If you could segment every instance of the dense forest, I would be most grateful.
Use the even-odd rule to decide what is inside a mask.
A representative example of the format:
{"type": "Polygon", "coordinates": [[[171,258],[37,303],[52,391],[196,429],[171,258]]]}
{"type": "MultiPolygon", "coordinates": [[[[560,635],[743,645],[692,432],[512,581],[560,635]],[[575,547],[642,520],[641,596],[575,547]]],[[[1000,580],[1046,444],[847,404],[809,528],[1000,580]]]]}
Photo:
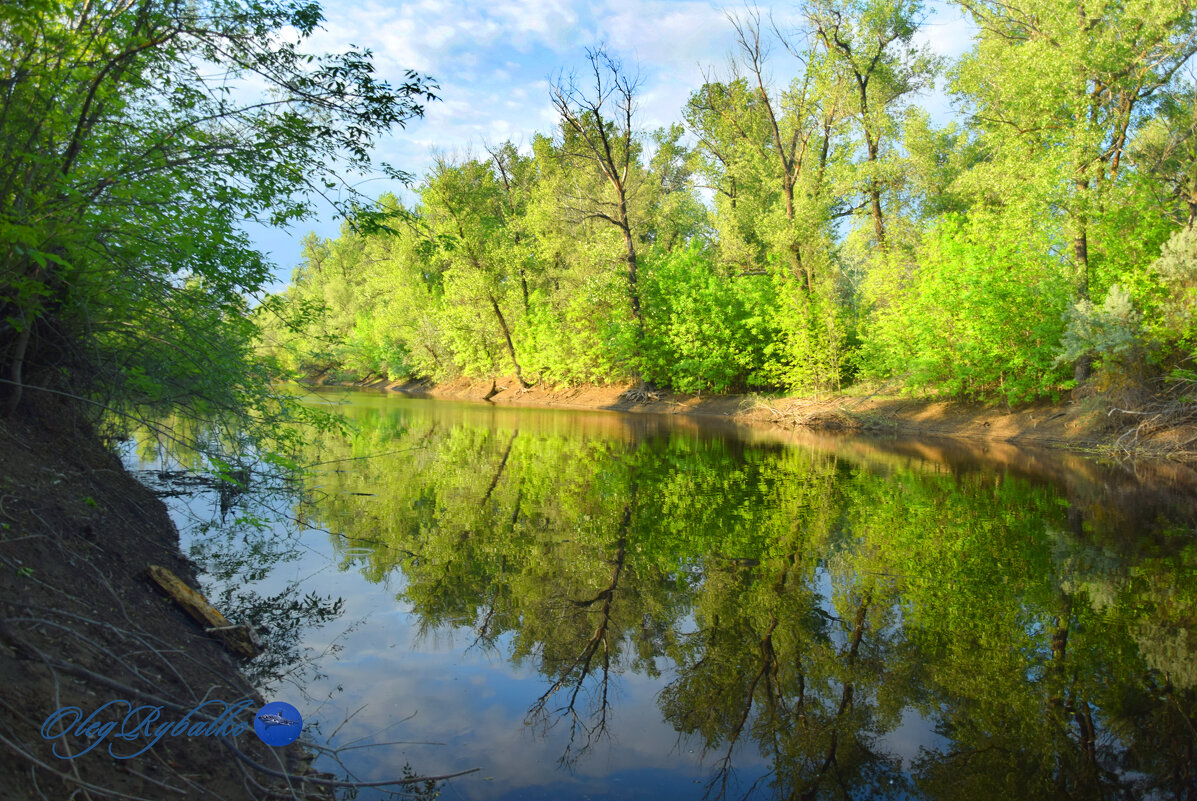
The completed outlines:
{"type": "Polygon", "coordinates": [[[643,81],[603,47],[589,52],[589,72],[558,77],[548,96],[560,122],[552,132],[530,133],[530,147],[491,143],[474,153],[439,157],[407,204],[388,194],[366,218],[348,220],[335,240],[309,237],[289,288],[262,314],[265,349],[289,375],[344,379],[515,375],[523,385],[626,381],[681,391],[838,391],[855,384],[1013,403],[1060,394],[1085,382],[1098,391],[1154,391],[1191,385],[1196,347],[1197,235],[1197,110],[1192,57],[1197,51],[1197,20],[1191,0],[1041,0],[1017,7],[992,0],[960,0],[976,31],[971,50],[951,64],[917,43],[926,8],[913,0],[807,2],[800,29],[787,32],[750,9],[729,16],[738,46],[725,68],[694,89],[677,124],[647,133],[639,126],[643,81]],[[939,127],[919,102],[938,80],[947,87],[961,121],[939,127]]]}
{"type": "Polygon", "coordinates": [[[677,123],[649,132],[642,126],[644,82],[603,47],[590,51],[587,71],[550,82],[556,128],[439,159],[405,197],[364,198],[352,188],[358,177],[379,174],[371,155],[377,138],[421,116],[440,88],[426,76],[406,72],[395,85],[381,81],[366,50],[320,56],[304,46],[323,21],[318,6],[298,3],[58,2],[39,0],[0,9],[0,414],[11,415],[33,396],[71,395],[88,407],[136,415],[182,409],[190,419],[213,420],[229,410],[268,429],[297,411],[269,388],[279,375],[345,379],[515,376],[523,385],[618,382],[685,391],[838,391],[858,385],[1014,403],[1063,393],[1083,383],[1098,393],[1191,396],[1197,346],[1197,75],[1197,11],[1192,0],[1039,1],[1019,8],[987,0],[961,1],[976,34],[970,51],[949,64],[920,45],[927,9],[909,0],[810,1],[793,31],[748,8],[728,17],[738,48],[692,92],[677,123]],[[316,198],[338,194],[345,225],[335,240],[311,238],[289,288],[267,297],[273,267],[244,233],[244,221],[293,226],[316,214],[316,198]],[[959,121],[940,126],[920,104],[933,84],[947,87],[959,121]]]}

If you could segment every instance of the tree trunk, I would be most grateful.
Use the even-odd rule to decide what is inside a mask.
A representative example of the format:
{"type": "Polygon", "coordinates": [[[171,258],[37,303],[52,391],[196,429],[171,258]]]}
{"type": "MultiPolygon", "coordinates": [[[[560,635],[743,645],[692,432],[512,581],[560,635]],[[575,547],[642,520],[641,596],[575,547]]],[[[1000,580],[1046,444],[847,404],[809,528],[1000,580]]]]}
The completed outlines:
{"type": "MultiPolygon", "coordinates": [[[[624,235],[629,287],[630,305],[632,315],[637,325],[638,335],[642,335],[641,309],[638,285],[638,268],[637,257],[630,229],[626,222],[626,215],[621,229],[624,235]]],[[[621,201],[621,212],[624,206],[621,201]]]]}
{"type": "Polygon", "coordinates": [[[6,403],[4,417],[11,417],[16,411],[23,397],[23,367],[32,331],[32,321],[26,320],[17,338],[12,359],[9,370],[9,379],[11,383],[9,389],[9,396],[6,403]]]}
{"type": "Polygon", "coordinates": [[[511,335],[507,324],[497,301],[493,295],[488,295],[489,299],[505,339],[508,351],[514,367],[517,378],[524,388],[528,388],[533,385],[526,381],[523,377],[521,368],[519,364],[511,335]]]}
{"type": "MultiPolygon", "coordinates": [[[[875,236],[879,247],[884,250],[886,246],[886,241],[881,200],[881,189],[875,177],[870,180],[870,187],[869,191],[871,210],[875,236]]],[[[879,143],[867,135],[865,136],[868,150],[868,160],[871,165],[875,165],[878,159],[879,151],[879,143]]]]}
{"type": "MultiPolygon", "coordinates": [[[[1073,243],[1074,258],[1077,264],[1079,275],[1077,291],[1077,301],[1090,300],[1087,225],[1087,221],[1083,215],[1079,215],[1076,221],[1077,231],[1073,243]]],[[[1078,385],[1084,382],[1090,376],[1093,358],[1090,354],[1085,354],[1078,359],[1074,367],[1074,380],[1078,385]]],[[[1088,189],[1088,180],[1079,177],[1076,183],[1078,194],[1081,198],[1088,189]]]]}

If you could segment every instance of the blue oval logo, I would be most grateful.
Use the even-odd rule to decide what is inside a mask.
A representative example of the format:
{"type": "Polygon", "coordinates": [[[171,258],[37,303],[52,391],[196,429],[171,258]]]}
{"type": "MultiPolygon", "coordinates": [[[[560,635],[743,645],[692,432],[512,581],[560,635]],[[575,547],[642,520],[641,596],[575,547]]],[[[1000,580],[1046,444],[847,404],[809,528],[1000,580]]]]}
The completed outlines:
{"type": "Polygon", "coordinates": [[[253,723],[254,730],[263,742],[271,746],[283,746],[293,743],[299,736],[303,727],[302,717],[295,707],[285,702],[270,702],[261,707],[255,715],[253,723]]]}

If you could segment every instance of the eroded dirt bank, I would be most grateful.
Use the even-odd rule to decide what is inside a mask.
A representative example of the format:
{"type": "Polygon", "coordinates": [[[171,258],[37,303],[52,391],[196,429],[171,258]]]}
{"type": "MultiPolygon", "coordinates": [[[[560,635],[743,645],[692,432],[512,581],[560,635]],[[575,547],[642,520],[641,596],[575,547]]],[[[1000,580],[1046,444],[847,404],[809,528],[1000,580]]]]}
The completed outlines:
{"type": "MultiPolygon", "coordinates": [[[[17,420],[0,420],[0,789],[5,800],[58,799],[264,798],[276,790],[285,798],[321,797],[314,789],[307,797],[298,786],[250,766],[214,736],[165,737],[139,756],[120,760],[109,753],[110,736],[85,754],[91,739],[73,736],[53,743],[42,736],[42,725],[57,709],[74,706],[86,716],[109,700],[124,699],[135,705],[164,705],[161,721],[179,719],[203,699],[253,699],[253,705],[239,717],[247,723],[262,702],[223,647],[152,586],[146,574],[148,564],[162,565],[195,586],[194,568],[179,554],[178,535],[161,501],[132,477],[67,405],[50,403],[17,420]]],[[[299,746],[269,749],[249,730],[229,741],[247,757],[272,770],[290,773],[305,770],[306,762],[299,746]]],[[[115,741],[112,754],[132,754],[146,743],[115,741]]]]}
{"type": "Polygon", "coordinates": [[[415,382],[377,382],[361,386],[422,397],[553,407],[726,417],[748,423],[794,428],[994,442],[1096,452],[1139,458],[1161,458],[1197,464],[1197,425],[1150,419],[1145,415],[1101,408],[1095,401],[1041,403],[1015,409],[974,403],[934,401],[888,396],[836,396],[825,398],[770,398],[748,395],[684,395],[660,392],[645,393],[629,384],[559,388],[536,386],[525,390],[513,377],[496,381],[472,381],[464,379],[438,384],[415,382]]]}

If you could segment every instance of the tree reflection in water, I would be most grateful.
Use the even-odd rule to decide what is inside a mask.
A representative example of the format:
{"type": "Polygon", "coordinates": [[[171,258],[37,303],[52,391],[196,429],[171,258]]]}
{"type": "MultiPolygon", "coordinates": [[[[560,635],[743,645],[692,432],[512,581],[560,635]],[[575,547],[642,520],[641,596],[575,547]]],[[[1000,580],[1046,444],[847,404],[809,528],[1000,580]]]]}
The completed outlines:
{"type": "Polygon", "coordinates": [[[544,679],[543,694],[530,700],[526,721],[544,729],[563,723],[570,731],[562,762],[574,766],[609,729],[618,677],[627,671],[663,679],[658,710],[680,735],[700,738],[710,763],[709,796],[744,795],[734,782],[737,760],[752,754],[768,766],[747,792],[782,798],[1189,798],[1197,796],[1194,759],[1197,670],[1197,549],[1191,500],[1080,461],[1049,479],[1042,455],[1023,465],[917,458],[901,443],[749,443],[740,437],[614,415],[565,424],[547,412],[488,416],[379,413],[359,408],[354,436],[317,435],[312,446],[320,461],[399,451],[317,472],[323,499],[303,510],[309,519],[338,533],[343,563],[376,581],[401,570],[403,593],[426,632],[469,624],[479,646],[498,650],[516,665],[531,664],[544,679]],[[910,759],[897,755],[892,738],[913,712],[941,737],[910,759]]]}

